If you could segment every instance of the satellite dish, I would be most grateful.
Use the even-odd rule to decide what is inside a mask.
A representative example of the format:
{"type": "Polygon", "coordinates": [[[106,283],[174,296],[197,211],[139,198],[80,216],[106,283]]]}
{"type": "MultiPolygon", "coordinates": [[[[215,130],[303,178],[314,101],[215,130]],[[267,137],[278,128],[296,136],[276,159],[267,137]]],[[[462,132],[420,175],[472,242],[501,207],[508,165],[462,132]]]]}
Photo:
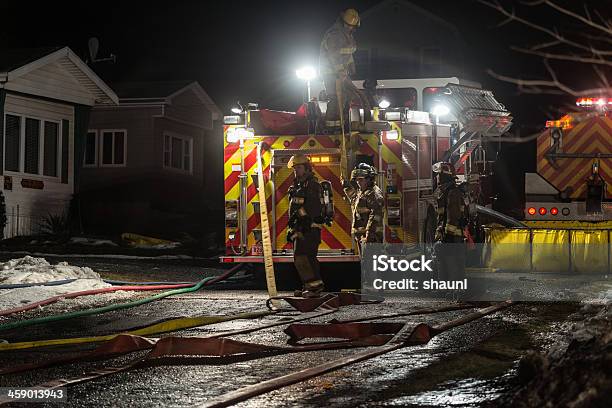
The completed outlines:
{"type": "Polygon", "coordinates": [[[97,55],[99,48],[99,41],[97,38],[93,37],[89,39],[88,44],[90,58],[92,62],[96,60],[97,55]]]}

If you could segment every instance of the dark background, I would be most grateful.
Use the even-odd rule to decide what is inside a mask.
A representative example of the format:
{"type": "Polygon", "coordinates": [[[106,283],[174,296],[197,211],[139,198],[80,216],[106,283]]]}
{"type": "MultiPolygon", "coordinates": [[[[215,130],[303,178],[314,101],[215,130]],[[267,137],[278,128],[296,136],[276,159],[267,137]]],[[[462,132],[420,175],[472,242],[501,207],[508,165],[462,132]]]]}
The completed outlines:
{"type": "MultiPolygon", "coordinates": [[[[83,58],[87,59],[87,40],[94,36],[100,39],[99,58],[117,54],[117,64],[100,63],[92,66],[106,82],[193,79],[198,80],[225,114],[234,100],[252,101],[269,108],[294,110],[301,101],[304,84],[295,78],[295,69],[304,64],[317,64],[320,39],[342,9],[352,7],[362,12],[380,2],[372,0],[334,1],[176,1],[172,2],[132,1],[31,2],[4,0],[0,3],[0,48],[12,48],[68,45],[83,58]]],[[[492,89],[498,98],[515,115],[514,131],[524,136],[543,127],[545,120],[560,116],[557,109],[572,105],[573,97],[559,96],[520,95],[514,85],[500,82],[485,73],[488,68],[507,75],[541,78],[546,74],[539,58],[521,55],[509,49],[509,45],[529,45],[549,39],[516,23],[497,26],[504,18],[495,11],[474,1],[413,0],[414,4],[455,25],[467,45],[464,55],[464,77],[480,82],[485,88],[492,89]]],[[[534,143],[519,145],[505,145],[500,155],[497,172],[498,184],[503,186],[498,203],[502,208],[521,208],[523,172],[535,170],[535,152],[534,143]]],[[[570,22],[545,7],[526,7],[506,0],[503,5],[516,4],[519,13],[549,27],[567,27],[570,22]]],[[[578,86],[588,86],[592,73],[557,64],[560,75],[578,86]]],[[[589,3],[605,12],[610,1],[598,0],[589,3]]]]}

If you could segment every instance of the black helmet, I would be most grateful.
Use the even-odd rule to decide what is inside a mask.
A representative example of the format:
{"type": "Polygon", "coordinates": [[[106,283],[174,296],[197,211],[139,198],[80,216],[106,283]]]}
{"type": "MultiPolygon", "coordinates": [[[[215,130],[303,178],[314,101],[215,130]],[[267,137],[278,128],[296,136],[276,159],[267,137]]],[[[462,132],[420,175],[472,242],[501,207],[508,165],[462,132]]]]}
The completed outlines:
{"type": "Polygon", "coordinates": [[[360,163],[355,166],[355,167],[351,174],[351,178],[373,178],[378,174],[375,168],[372,166],[365,163],[360,163]]]}

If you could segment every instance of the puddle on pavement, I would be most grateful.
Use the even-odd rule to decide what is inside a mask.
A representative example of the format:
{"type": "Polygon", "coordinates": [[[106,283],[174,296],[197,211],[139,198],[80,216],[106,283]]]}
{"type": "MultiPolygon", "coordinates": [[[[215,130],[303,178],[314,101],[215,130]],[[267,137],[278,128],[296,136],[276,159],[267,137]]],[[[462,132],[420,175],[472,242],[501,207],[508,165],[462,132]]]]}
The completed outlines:
{"type": "Polygon", "coordinates": [[[416,370],[400,380],[396,377],[385,391],[385,401],[380,401],[375,405],[418,407],[434,407],[442,406],[465,407],[479,406],[488,401],[494,400],[507,390],[510,379],[514,376],[516,363],[527,351],[541,348],[543,336],[550,337],[560,321],[564,320],[568,315],[577,309],[577,305],[565,304],[525,306],[524,311],[503,316],[504,324],[492,336],[463,352],[448,353],[425,367],[416,370]]]}

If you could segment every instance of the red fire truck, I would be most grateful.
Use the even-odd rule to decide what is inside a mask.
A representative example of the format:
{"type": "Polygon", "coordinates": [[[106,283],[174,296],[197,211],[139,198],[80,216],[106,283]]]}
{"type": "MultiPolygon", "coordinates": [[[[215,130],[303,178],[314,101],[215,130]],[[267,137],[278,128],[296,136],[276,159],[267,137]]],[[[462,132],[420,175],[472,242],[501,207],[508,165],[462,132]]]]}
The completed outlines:
{"type": "MultiPolygon", "coordinates": [[[[351,214],[348,202],[343,199],[341,176],[347,175],[356,164],[364,162],[375,166],[379,171],[378,183],[384,193],[385,202],[384,221],[384,242],[414,245],[431,240],[436,220],[432,204],[433,187],[431,164],[442,159],[453,161],[462,180],[468,184],[475,202],[486,206],[488,195],[482,190],[492,171],[491,161],[487,158],[486,137],[501,137],[511,125],[511,116],[489,91],[463,84],[456,77],[428,80],[397,80],[379,81],[378,97],[389,102],[374,110],[375,121],[365,123],[365,131],[350,130],[344,133],[322,134],[317,131],[316,116],[310,116],[306,105],[296,112],[281,112],[260,108],[252,104],[236,111],[235,115],[225,117],[224,139],[225,234],[226,252],[222,262],[263,262],[261,220],[262,216],[268,217],[274,262],[292,262],[292,246],[286,239],[289,201],[287,191],[293,180],[292,171],[286,167],[289,158],[298,151],[310,157],[316,176],[331,183],[335,213],[332,226],[323,228],[319,257],[321,262],[358,262],[351,233],[351,214]],[[264,188],[268,213],[260,213],[258,188],[264,188]],[[265,186],[258,185],[258,172],[263,172],[265,186]]],[[[351,107],[349,114],[352,130],[363,119],[363,112],[357,107],[351,107]]],[[[323,113],[326,108],[325,102],[316,102],[323,113]]]]}

